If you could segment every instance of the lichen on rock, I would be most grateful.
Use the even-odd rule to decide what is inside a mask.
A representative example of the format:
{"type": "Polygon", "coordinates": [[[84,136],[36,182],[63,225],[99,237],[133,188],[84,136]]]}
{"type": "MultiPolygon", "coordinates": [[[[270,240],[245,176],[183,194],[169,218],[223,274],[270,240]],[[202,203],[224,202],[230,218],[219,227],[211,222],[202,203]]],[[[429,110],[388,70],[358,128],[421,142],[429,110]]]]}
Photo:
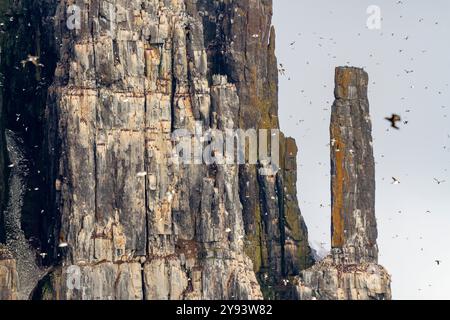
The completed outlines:
{"type": "Polygon", "coordinates": [[[368,74],[362,69],[350,67],[338,67],[336,71],[335,103],[333,104],[330,128],[331,168],[332,211],[331,215],[332,231],[332,250],[330,255],[307,270],[303,270],[298,280],[297,292],[299,299],[350,300],[391,300],[390,276],[384,268],[378,265],[377,228],[375,213],[375,163],[373,154],[372,131],[367,93],[368,81],[368,74]]]}

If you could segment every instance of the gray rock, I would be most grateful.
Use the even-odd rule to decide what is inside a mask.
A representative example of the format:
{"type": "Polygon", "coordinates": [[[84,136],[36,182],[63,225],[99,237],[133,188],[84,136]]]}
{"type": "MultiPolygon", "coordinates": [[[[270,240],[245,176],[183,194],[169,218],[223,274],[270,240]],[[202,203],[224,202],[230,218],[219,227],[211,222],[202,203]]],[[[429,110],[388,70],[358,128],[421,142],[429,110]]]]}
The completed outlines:
{"type": "Polygon", "coordinates": [[[16,267],[16,262],[13,257],[13,255],[4,247],[0,244],[0,300],[14,300],[18,299],[18,273],[16,267]]]}
{"type": "Polygon", "coordinates": [[[297,281],[297,290],[298,298],[304,300],[318,299],[323,300],[391,300],[390,276],[384,268],[378,264],[377,229],[375,214],[375,167],[372,143],[372,131],[367,94],[368,76],[362,69],[343,67],[336,69],[336,87],[335,92],[336,100],[332,109],[330,132],[331,136],[332,188],[332,251],[330,255],[307,270],[302,271],[297,281]]]}
{"type": "Polygon", "coordinates": [[[331,140],[332,186],[332,248],[341,251],[346,263],[377,263],[378,258],[377,237],[377,227],[375,215],[375,164],[373,152],[372,127],[369,110],[369,104],[367,96],[368,76],[361,68],[336,68],[336,100],[332,108],[330,131],[331,140]]]}

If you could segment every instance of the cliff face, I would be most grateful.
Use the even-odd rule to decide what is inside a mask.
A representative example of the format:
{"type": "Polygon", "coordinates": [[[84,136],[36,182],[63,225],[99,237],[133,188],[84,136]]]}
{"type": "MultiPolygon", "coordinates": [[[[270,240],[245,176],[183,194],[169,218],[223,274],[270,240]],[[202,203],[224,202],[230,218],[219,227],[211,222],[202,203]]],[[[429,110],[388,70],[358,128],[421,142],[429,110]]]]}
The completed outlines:
{"type": "Polygon", "coordinates": [[[303,271],[298,290],[300,299],[349,299],[356,300],[379,299],[391,299],[390,284],[390,276],[384,268],[378,265],[377,226],[375,215],[375,178],[371,122],[367,95],[368,75],[361,68],[336,68],[336,83],[335,94],[336,100],[332,107],[331,126],[330,124],[332,175],[331,185],[332,197],[332,251],[331,255],[308,270],[303,271]]]}
{"type": "Polygon", "coordinates": [[[277,106],[277,65],[274,53],[274,33],[271,29],[271,1],[125,1],[113,2],[87,1],[78,4],[81,9],[81,28],[71,31],[66,28],[68,2],[60,1],[56,14],[56,34],[59,60],[48,100],[47,114],[49,149],[57,154],[55,163],[49,165],[55,186],[49,203],[56,203],[53,213],[61,224],[56,226],[55,255],[60,257],[62,265],[42,281],[34,296],[46,299],[258,299],[265,297],[292,297],[293,287],[282,282],[311,264],[306,228],[299,211],[295,189],[296,170],[295,159],[297,150],[292,140],[281,138],[281,172],[268,176],[262,176],[257,165],[179,165],[171,162],[172,147],[171,134],[177,130],[242,129],[278,129],[277,106]]]}
{"type": "MultiPolygon", "coordinates": [[[[297,201],[297,148],[294,139],[279,136],[279,171],[269,172],[274,166],[265,158],[257,164],[208,164],[201,162],[179,163],[172,152],[180,140],[173,136],[181,132],[205,133],[209,130],[278,129],[278,70],[275,55],[275,32],[271,26],[272,2],[268,0],[231,1],[189,0],[100,0],[74,1],[35,0],[5,1],[0,8],[7,18],[1,40],[8,53],[2,57],[1,70],[8,85],[2,89],[5,123],[15,141],[24,141],[23,156],[31,174],[25,177],[18,166],[10,175],[10,195],[5,203],[7,220],[19,225],[4,236],[10,253],[0,260],[0,287],[5,288],[5,298],[28,297],[31,283],[39,280],[45,265],[50,270],[31,293],[34,299],[227,299],[389,298],[389,278],[382,267],[377,266],[376,227],[374,212],[374,167],[368,116],[367,75],[359,69],[338,69],[336,97],[331,124],[333,173],[333,256],[315,265],[308,244],[307,230],[297,201]],[[19,63],[27,54],[39,56],[39,63],[19,63]],[[34,274],[31,280],[20,274],[34,274]]],[[[195,135],[188,139],[194,146],[205,142],[195,135]]],[[[12,160],[17,153],[15,146],[9,150],[12,160]]],[[[217,146],[210,152],[217,157],[217,146]]]]}

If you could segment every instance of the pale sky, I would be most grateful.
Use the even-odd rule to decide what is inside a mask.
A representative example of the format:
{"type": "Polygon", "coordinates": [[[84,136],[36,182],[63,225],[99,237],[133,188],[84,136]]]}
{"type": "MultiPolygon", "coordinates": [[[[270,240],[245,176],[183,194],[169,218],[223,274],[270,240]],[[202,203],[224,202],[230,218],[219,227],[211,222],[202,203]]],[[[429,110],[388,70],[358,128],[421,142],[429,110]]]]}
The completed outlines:
{"type": "Polygon", "coordinates": [[[392,287],[394,299],[450,299],[450,173],[450,0],[370,0],[274,0],[274,22],[277,32],[277,57],[286,69],[286,74],[280,77],[280,114],[282,131],[296,139],[299,146],[299,178],[298,185],[300,205],[309,229],[310,240],[316,248],[323,242],[330,243],[330,185],[329,127],[330,109],[333,102],[334,70],[336,66],[347,65],[365,68],[370,78],[369,96],[372,116],[377,178],[376,210],[379,233],[380,261],[392,275],[392,287]],[[366,11],[371,4],[381,8],[382,21],[381,30],[369,30],[366,23],[369,16],[366,11]],[[387,131],[389,124],[383,118],[397,112],[408,122],[400,131],[387,131]],[[400,180],[400,185],[391,185],[392,176],[400,180]],[[448,182],[438,184],[435,179],[448,182]],[[434,260],[442,260],[440,267],[434,260]]]}

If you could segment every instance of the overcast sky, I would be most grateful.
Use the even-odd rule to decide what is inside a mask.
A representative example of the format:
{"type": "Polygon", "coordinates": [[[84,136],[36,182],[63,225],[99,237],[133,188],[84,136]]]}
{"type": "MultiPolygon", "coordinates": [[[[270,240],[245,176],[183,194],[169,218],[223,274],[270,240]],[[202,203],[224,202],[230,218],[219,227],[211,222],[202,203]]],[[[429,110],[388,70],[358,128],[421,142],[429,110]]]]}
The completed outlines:
{"type": "Polygon", "coordinates": [[[311,242],[318,248],[323,241],[330,247],[330,179],[329,131],[330,107],[333,102],[334,68],[341,65],[363,67],[369,73],[370,81],[369,95],[374,132],[374,144],[377,167],[377,195],[376,209],[379,231],[380,263],[388,269],[393,279],[392,287],[394,299],[450,299],[450,173],[450,0],[395,0],[274,0],[274,22],[277,32],[277,57],[286,69],[286,74],[280,77],[280,115],[283,132],[297,139],[299,146],[299,198],[302,211],[308,225],[311,242]],[[380,30],[369,30],[367,8],[376,4],[381,10],[382,22],[380,30]],[[383,118],[397,112],[408,122],[398,131],[388,130],[389,124],[383,118]],[[393,176],[401,181],[399,185],[390,184],[393,176]],[[438,184],[435,179],[448,182],[438,184]],[[442,260],[440,267],[434,260],[442,260]]]}

